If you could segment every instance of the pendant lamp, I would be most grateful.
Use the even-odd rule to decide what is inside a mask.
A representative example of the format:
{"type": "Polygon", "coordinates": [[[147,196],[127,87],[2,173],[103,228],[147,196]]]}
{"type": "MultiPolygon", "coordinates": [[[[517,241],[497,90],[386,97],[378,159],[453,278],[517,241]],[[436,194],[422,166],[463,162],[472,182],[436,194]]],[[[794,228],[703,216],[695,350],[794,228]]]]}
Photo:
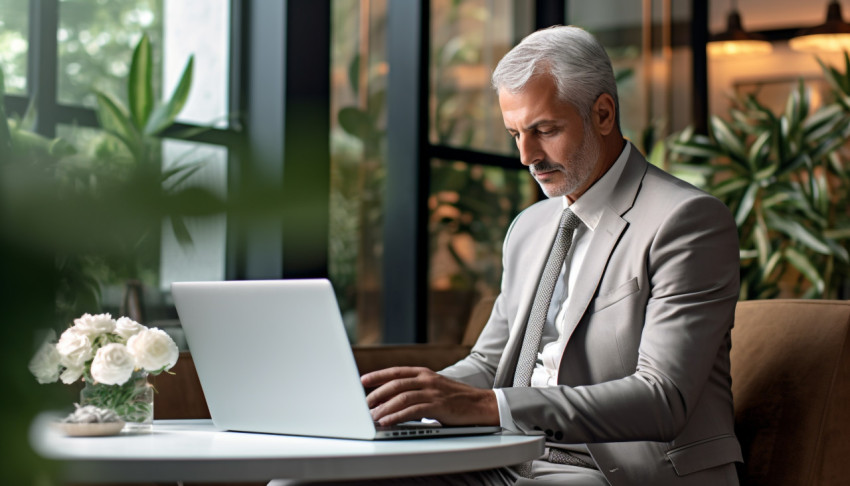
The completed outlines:
{"type": "Polygon", "coordinates": [[[789,44],[792,49],[803,52],[833,52],[850,50],[850,24],[843,21],[841,6],[837,0],[832,0],[828,6],[826,22],[821,25],[800,31],[798,35],[790,40],[789,44]]]}
{"type": "Polygon", "coordinates": [[[743,29],[740,15],[735,1],[733,1],[731,10],[727,19],[727,29],[723,32],[713,35],[707,45],[708,54],[711,56],[731,56],[749,54],[769,54],[772,50],[772,45],[761,35],[747,32],[743,29]]]}

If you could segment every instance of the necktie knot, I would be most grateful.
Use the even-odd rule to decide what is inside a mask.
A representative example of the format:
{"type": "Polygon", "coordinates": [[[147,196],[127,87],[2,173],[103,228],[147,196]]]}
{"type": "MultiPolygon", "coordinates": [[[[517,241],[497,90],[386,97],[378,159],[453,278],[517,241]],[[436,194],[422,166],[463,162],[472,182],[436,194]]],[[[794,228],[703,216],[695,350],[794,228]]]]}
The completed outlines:
{"type": "Polygon", "coordinates": [[[577,228],[581,222],[580,218],[571,210],[566,207],[562,213],[561,221],[560,219],[559,227],[564,228],[569,230],[573,230],[577,228]]]}

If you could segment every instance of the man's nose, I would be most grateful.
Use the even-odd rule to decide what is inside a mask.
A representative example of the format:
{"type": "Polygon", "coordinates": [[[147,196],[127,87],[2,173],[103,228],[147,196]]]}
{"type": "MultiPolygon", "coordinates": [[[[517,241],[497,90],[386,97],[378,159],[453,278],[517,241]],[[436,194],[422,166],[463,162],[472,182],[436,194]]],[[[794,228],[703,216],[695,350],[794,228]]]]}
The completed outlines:
{"type": "Polygon", "coordinates": [[[542,152],[539,142],[533,136],[525,135],[520,135],[517,139],[517,144],[520,154],[520,160],[523,165],[529,166],[541,161],[543,159],[542,152]]]}

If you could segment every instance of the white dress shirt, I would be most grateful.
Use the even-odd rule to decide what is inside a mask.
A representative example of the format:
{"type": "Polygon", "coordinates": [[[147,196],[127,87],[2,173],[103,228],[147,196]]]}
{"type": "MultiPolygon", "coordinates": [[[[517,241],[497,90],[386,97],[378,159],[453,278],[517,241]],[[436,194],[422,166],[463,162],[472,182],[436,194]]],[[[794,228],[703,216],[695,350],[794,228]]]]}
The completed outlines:
{"type": "MultiPolygon", "coordinates": [[[[605,174],[571,205],[564,195],[563,200],[564,208],[568,207],[582,220],[573,235],[573,241],[556,284],[544,326],[541,341],[541,349],[531,380],[531,386],[538,387],[557,386],[560,361],[567,344],[569,336],[563,335],[566,310],[569,306],[571,294],[581,272],[581,265],[587,252],[591,239],[609,199],[629,157],[631,144],[625,143],[625,147],[613,165],[605,174]]],[[[517,431],[503,393],[500,389],[495,389],[500,418],[501,426],[508,430],[517,431]]],[[[556,219],[560,220],[560,213],[556,219]]]]}

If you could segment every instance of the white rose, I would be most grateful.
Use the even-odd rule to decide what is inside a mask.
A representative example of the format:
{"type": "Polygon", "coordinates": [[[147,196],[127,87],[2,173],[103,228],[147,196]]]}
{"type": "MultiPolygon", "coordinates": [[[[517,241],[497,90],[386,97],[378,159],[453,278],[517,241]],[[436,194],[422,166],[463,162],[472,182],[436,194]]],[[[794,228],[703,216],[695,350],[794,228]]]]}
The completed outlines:
{"type": "Polygon", "coordinates": [[[39,384],[43,384],[55,382],[59,378],[61,357],[55,346],[52,343],[44,342],[29,363],[29,370],[35,377],[39,384]]]}
{"type": "Polygon", "coordinates": [[[142,331],[130,338],[127,344],[129,351],[135,359],[138,366],[150,372],[155,372],[173,367],[177,360],[179,355],[177,346],[167,333],[157,328],[151,328],[142,331]]]}
{"type": "Polygon", "coordinates": [[[133,357],[129,352],[125,345],[118,343],[110,343],[98,349],[92,362],[91,367],[91,374],[96,382],[108,385],[119,385],[124,383],[129,379],[135,368],[135,363],[133,357]]]}
{"type": "Polygon", "coordinates": [[[78,331],[90,336],[93,337],[99,334],[105,334],[113,332],[115,329],[116,324],[109,313],[94,315],[86,313],[81,317],[74,320],[75,327],[78,331]]]}
{"type": "Polygon", "coordinates": [[[59,377],[64,384],[71,384],[77,381],[83,374],[84,370],[83,365],[78,367],[71,367],[67,368],[63,371],[59,377]]]}
{"type": "Polygon", "coordinates": [[[121,317],[116,321],[115,328],[115,333],[126,340],[143,330],[148,328],[131,319],[126,317],[121,317]]]}
{"type": "Polygon", "coordinates": [[[60,361],[62,365],[68,368],[77,368],[82,367],[85,362],[91,359],[93,353],[91,340],[87,335],[80,332],[74,326],[64,331],[55,347],[60,356],[60,361]]]}

